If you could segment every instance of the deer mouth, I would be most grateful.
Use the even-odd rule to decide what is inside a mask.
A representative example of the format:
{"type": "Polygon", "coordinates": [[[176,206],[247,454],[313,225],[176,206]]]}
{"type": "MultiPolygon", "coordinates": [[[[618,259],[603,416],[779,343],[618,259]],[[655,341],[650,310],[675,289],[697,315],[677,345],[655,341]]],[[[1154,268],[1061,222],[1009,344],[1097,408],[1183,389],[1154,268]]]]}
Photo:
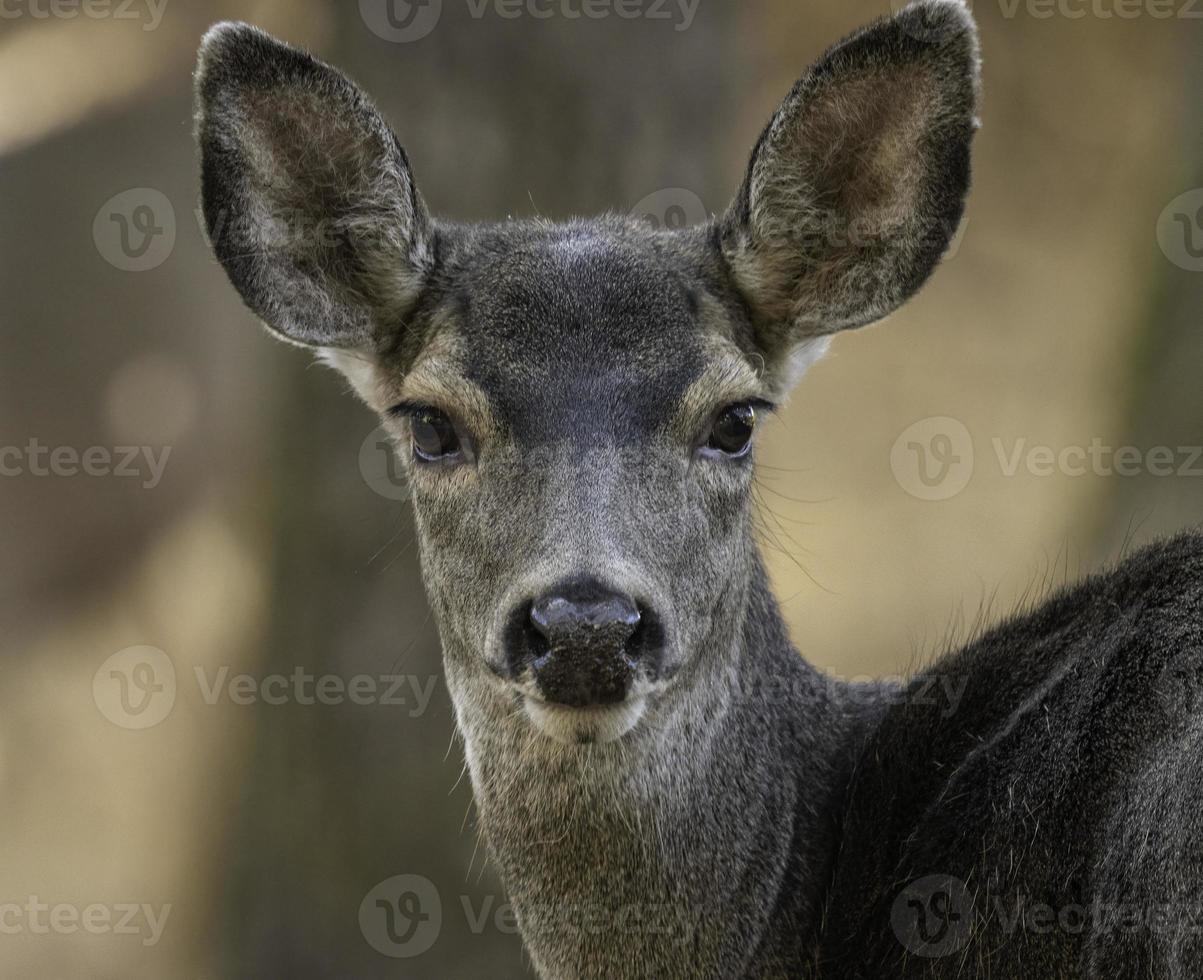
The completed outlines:
{"type": "Polygon", "coordinates": [[[563,744],[585,745],[615,741],[632,731],[644,716],[647,704],[646,697],[633,694],[623,701],[613,704],[576,707],[546,701],[526,688],[518,692],[525,718],[540,732],[563,744]]]}

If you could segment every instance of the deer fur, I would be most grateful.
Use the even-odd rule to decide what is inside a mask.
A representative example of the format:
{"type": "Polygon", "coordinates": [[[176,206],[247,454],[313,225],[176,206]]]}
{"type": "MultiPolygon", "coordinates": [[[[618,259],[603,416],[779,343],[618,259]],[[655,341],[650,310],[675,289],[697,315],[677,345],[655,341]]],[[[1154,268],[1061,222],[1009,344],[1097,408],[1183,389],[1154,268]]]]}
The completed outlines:
{"type": "Polygon", "coordinates": [[[422,564],[482,825],[536,971],[544,978],[1186,977],[1203,975],[1203,943],[1180,921],[1165,929],[1073,929],[1055,917],[1068,907],[1184,910],[1203,898],[1203,714],[1197,701],[1203,661],[1203,537],[1192,533],[1151,548],[1003,623],[905,685],[840,683],[811,668],[791,644],[754,540],[750,496],[752,459],[717,459],[696,450],[723,405],[779,402],[837,331],[879,321],[913,294],[932,272],[961,221],[979,95],[977,34],[965,6],[951,0],[923,0],[842,40],[799,80],[763,133],[730,210],[698,228],[661,232],[619,215],[584,221],[459,225],[430,218],[401,145],[362,91],[336,70],[243,24],[219,24],[204,37],[195,84],[205,223],[216,255],[250,308],[284,339],[311,347],[342,372],[394,433],[412,490],[422,564]],[[588,572],[655,609],[663,634],[663,664],[640,675],[621,704],[574,709],[542,702],[529,677],[507,676],[501,665],[513,611],[550,583],[588,572]],[[420,463],[411,451],[410,404],[442,410],[475,447],[455,465],[420,463]],[[937,678],[964,686],[955,710],[921,696],[937,678]]]}

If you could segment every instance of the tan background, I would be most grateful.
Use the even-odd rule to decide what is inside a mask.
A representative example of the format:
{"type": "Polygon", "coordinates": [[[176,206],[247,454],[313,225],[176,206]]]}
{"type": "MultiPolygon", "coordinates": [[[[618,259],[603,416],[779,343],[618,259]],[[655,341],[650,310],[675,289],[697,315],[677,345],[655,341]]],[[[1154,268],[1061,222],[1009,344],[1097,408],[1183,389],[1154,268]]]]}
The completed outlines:
{"type": "MultiPolygon", "coordinates": [[[[371,33],[354,4],[168,2],[157,25],[110,16],[34,17],[29,0],[12,0],[0,39],[0,447],[171,447],[161,481],[84,476],[0,476],[0,614],[0,904],[172,905],[160,942],[60,929],[0,931],[0,975],[143,979],[524,976],[526,963],[503,915],[504,899],[477,845],[447,695],[439,680],[427,710],[385,705],[207,704],[196,674],[407,675],[422,686],[439,675],[437,643],[420,590],[407,508],[372,491],[360,474],[360,449],[374,425],[336,377],[262,335],[208,255],[198,229],[188,79],[199,34],[217,18],[249,19],[342,65],[374,93],[406,142],[425,196],[438,213],[464,219],[625,209],[647,196],[724,208],[759,128],[802,67],[838,36],[888,9],[886,1],[701,3],[687,31],[660,20],[471,17],[466,0],[446,0],[437,29],[413,43],[391,43],[371,33]],[[431,950],[406,960],[381,957],[361,934],[358,905],[377,882],[398,874],[422,875],[441,896],[442,926],[431,950]],[[159,190],[175,214],[176,243],[159,266],[139,273],[115,269],[92,238],[93,221],[113,196],[132,187],[159,190]],[[145,644],[165,652],[177,677],[170,714],[144,731],[112,723],[93,694],[93,677],[114,653],[145,644]]],[[[797,644],[813,661],[844,676],[904,672],[983,620],[992,623],[1045,584],[1079,576],[1147,538],[1203,520],[1203,476],[1005,475],[993,445],[1187,447],[1203,442],[1203,273],[1177,266],[1157,243],[1158,218],[1176,196],[1203,185],[1203,28],[1196,19],[1110,16],[1105,0],[1054,7],[980,3],[986,94],[973,194],[959,247],[923,294],[887,324],[839,339],[768,433],[759,477],[769,561],[797,644]],[[890,453],[905,428],[934,416],[957,420],[973,447],[972,473],[961,492],[934,502],[913,497],[912,450],[890,453]]]]}

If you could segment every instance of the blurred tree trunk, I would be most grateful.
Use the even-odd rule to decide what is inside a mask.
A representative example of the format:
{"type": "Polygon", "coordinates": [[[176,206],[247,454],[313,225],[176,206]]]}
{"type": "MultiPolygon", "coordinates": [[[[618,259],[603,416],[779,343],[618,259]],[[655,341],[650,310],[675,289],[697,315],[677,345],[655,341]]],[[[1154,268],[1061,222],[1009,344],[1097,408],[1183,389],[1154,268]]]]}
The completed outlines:
{"type": "MultiPolygon", "coordinates": [[[[1150,473],[1146,465],[1137,476],[1113,478],[1115,490],[1100,538],[1101,556],[1112,557],[1130,544],[1171,533],[1197,522],[1203,491],[1203,457],[1193,451],[1203,445],[1203,380],[1199,377],[1203,358],[1203,272],[1185,268],[1160,255],[1160,279],[1156,282],[1146,331],[1137,339],[1138,347],[1133,356],[1133,387],[1128,444],[1147,452],[1157,446],[1172,449],[1174,475],[1150,473]]],[[[1203,57],[1195,35],[1182,93],[1182,181],[1167,188],[1167,202],[1193,188],[1203,198],[1203,99],[1203,57]]],[[[1192,208],[1186,219],[1195,222],[1196,235],[1203,233],[1198,223],[1203,217],[1192,208]]]]}

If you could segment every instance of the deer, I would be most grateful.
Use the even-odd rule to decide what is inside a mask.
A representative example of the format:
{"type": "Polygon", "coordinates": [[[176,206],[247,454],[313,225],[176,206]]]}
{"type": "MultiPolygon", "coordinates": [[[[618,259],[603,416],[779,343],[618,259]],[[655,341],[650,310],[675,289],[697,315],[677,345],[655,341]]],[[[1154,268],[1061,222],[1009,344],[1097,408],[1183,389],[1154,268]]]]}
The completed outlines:
{"type": "Polygon", "coordinates": [[[879,322],[917,292],[944,257],[965,208],[980,93],[980,48],[971,12],[957,0],[918,0],[835,43],[794,85],[761,134],[731,206],[702,224],[668,229],[619,214],[558,222],[537,218],[478,224],[433,219],[401,143],[366,94],[339,70],[244,23],[218,23],[203,38],[194,83],[204,221],[215,257],[248,307],[273,333],[335,367],[389,430],[410,487],[420,560],[483,837],[513,906],[531,965],[542,978],[1165,978],[1203,975],[1203,804],[1203,533],[1187,529],[1039,598],[902,682],[835,680],[809,664],[791,641],[756,540],[751,492],[757,431],[839,332],[879,322]],[[954,712],[917,695],[937,678],[961,678],[965,691],[954,712]]]}

